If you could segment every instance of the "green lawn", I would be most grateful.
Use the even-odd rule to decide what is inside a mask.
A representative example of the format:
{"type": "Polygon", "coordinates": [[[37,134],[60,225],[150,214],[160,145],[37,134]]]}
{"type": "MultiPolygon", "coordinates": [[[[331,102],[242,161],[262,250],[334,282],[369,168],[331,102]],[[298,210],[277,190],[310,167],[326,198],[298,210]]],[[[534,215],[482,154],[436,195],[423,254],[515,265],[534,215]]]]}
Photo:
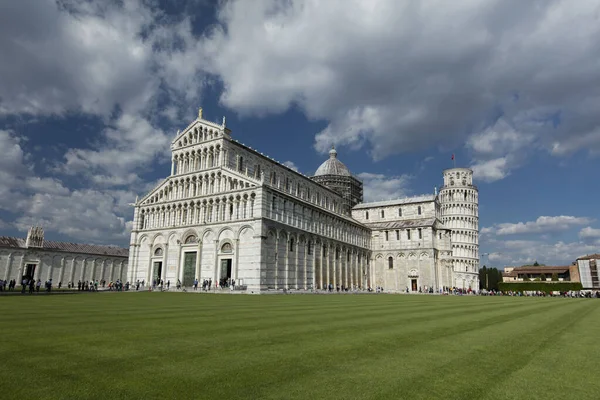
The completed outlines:
{"type": "Polygon", "coordinates": [[[398,399],[433,398],[456,399],[551,399],[556,398],[597,399],[600,392],[600,300],[592,299],[424,296],[420,295],[311,295],[283,296],[203,295],[184,293],[95,293],[73,295],[0,297],[0,380],[2,398],[27,398],[102,399],[123,398],[312,399],[317,398],[398,399]]]}

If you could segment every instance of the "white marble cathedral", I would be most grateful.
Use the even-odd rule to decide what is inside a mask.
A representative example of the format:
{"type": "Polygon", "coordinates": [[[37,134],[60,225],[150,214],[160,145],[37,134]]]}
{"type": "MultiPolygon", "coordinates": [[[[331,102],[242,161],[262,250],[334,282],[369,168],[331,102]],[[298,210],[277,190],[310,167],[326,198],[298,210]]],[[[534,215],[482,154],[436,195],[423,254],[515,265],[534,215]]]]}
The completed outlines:
{"type": "Polygon", "coordinates": [[[314,290],[337,286],[362,289],[380,287],[387,291],[424,291],[450,287],[478,289],[478,192],[472,181],[472,171],[464,168],[444,170],[444,185],[440,193],[390,201],[362,203],[362,184],[337,157],[335,149],[312,177],[307,177],[232,139],[231,132],[225,125],[203,119],[201,108],[198,117],[172,140],[172,174],[144,197],[136,201],[129,253],[128,278],[130,282],[159,279],[173,283],[179,280],[187,287],[196,279],[225,285],[235,279],[237,288],[254,293],[279,290],[314,290]]]}

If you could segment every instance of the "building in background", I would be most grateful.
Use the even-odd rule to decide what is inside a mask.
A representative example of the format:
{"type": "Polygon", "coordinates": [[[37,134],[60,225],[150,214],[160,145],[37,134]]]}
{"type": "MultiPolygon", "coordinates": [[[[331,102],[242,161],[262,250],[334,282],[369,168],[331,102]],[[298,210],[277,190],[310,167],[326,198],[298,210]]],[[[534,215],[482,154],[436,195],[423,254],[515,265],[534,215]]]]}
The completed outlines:
{"type": "Polygon", "coordinates": [[[598,269],[598,265],[600,258],[600,254],[593,254],[580,257],[576,260],[576,262],[582,285],[584,289],[593,289],[597,290],[600,289],[600,283],[598,269]]]}
{"type": "Polygon", "coordinates": [[[531,266],[505,267],[502,275],[503,279],[503,282],[522,282],[526,279],[532,281],[537,280],[552,281],[554,277],[557,281],[572,282],[580,282],[580,276],[577,265],[571,265],[569,266],[531,266]]]}
{"type": "Polygon", "coordinates": [[[451,287],[478,289],[478,189],[472,185],[472,170],[461,168],[444,171],[444,188],[441,193],[391,201],[362,203],[362,184],[337,157],[335,149],[312,177],[306,176],[233,139],[225,124],[204,120],[201,108],[198,116],[171,142],[172,162],[171,175],[136,202],[130,243],[128,281],[162,279],[189,285],[196,279],[224,286],[235,282],[237,287],[253,292],[288,289],[307,290],[331,287],[362,288],[381,286],[386,290],[413,291],[451,287]]]}
{"type": "Polygon", "coordinates": [[[368,227],[372,233],[370,248],[374,265],[374,275],[376,285],[390,291],[409,291],[413,292],[435,290],[445,287],[454,287],[478,289],[478,283],[474,281],[457,281],[453,268],[451,241],[451,231],[441,223],[439,196],[432,194],[396,200],[366,203],[356,205],[352,211],[353,218],[368,227]]]}
{"type": "Polygon", "coordinates": [[[75,283],[79,281],[106,280],[107,282],[127,279],[128,249],[111,246],[105,246],[71,243],[45,240],[43,228],[33,226],[28,233],[27,238],[5,237],[0,237],[0,276],[5,280],[15,279],[19,285],[23,278],[39,280],[43,282],[50,280],[56,285],[61,282],[64,287],[70,282],[75,283]]]}
{"type": "Polygon", "coordinates": [[[479,220],[478,207],[479,197],[478,188],[473,183],[473,170],[466,168],[452,168],[443,171],[444,185],[440,191],[439,197],[441,221],[443,225],[451,230],[451,244],[453,268],[453,286],[458,287],[466,287],[479,288],[479,220]]]}

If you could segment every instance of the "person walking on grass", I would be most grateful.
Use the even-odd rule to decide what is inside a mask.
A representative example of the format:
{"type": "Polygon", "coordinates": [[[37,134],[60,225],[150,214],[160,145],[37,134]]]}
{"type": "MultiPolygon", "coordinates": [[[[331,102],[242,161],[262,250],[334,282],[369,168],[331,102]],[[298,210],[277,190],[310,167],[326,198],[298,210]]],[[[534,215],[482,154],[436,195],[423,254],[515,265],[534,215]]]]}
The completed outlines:
{"type": "Polygon", "coordinates": [[[29,282],[29,294],[33,294],[35,289],[35,281],[34,279],[30,279],[29,282]]]}

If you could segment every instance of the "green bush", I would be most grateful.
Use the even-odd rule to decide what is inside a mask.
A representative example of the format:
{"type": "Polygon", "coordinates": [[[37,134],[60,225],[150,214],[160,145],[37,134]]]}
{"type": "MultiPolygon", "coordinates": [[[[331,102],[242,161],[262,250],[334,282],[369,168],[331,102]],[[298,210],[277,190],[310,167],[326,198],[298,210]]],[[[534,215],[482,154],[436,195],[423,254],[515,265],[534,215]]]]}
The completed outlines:
{"type": "Polygon", "coordinates": [[[559,281],[558,275],[557,273],[553,273],[551,279],[551,280],[556,282],[559,281]]]}
{"type": "Polygon", "coordinates": [[[543,272],[540,276],[540,280],[542,281],[546,281],[546,276],[543,272]]]}
{"type": "Polygon", "coordinates": [[[499,290],[504,291],[542,291],[548,293],[554,291],[577,291],[583,289],[582,284],[578,282],[509,282],[499,283],[499,290]]]}

